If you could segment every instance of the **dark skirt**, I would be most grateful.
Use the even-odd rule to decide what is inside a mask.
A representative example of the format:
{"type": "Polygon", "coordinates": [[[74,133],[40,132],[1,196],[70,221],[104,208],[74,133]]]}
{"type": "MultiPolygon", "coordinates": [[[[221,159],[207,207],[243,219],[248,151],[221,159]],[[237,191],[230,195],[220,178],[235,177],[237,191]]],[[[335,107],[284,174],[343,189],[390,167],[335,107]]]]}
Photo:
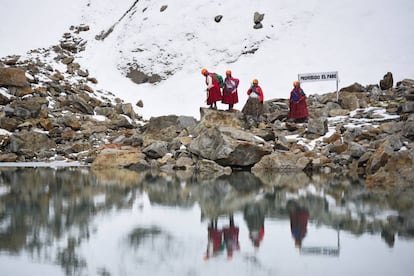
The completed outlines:
{"type": "Polygon", "coordinates": [[[263,114],[263,102],[262,104],[259,100],[259,98],[255,98],[249,97],[247,101],[242,110],[242,113],[246,115],[250,115],[256,117],[258,117],[263,114]]]}

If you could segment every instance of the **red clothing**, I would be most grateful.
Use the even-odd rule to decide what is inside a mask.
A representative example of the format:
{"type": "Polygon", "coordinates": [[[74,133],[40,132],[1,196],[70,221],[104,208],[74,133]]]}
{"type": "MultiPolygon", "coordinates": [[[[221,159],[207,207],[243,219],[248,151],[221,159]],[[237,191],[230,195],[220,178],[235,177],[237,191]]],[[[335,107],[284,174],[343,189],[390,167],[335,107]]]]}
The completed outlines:
{"type": "Polygon", "coordinates": [[[214,76],[214,73],[209,73],[206,77],[206,83],[208,91],[207,98],[207,105],[210,105],[217,101],[218,101],[222,100],[222,96],[219,82],[218,81],[217,77],[214,76]]]}
{"type": "Polygon", "coordinates": [[[300,87],[297,87],[292,90],[290,94],[290,98],[289,105],[290,108],[289,113],[289,118],[296,119],[305,119],[309,117],[306,100],[306,96],[303,91],[300,87]]]}
{"type": "Polygon", "coordinates": [[[227,104],[234,104],[238,103],[238,93],[237,88],[239,84],[239,79],[238,79],[231,77],[227,77],[227,75],[224,81],[223,94],[223,96],[222,103],[227,104]]]}
{"type": "Polygon", "coordinates": [[[262,102],[264,101],[264,97],[263,92],[260,86],[256,85],[253,85],[248,89],[247,94],[251,97],[258,97],[260,102],[262,102]]]}
{"type": "Polygon", "coordinates": [[[249,237],[252,241],[254,245],[254,246],[259,247],[262,240],[263,240],[264,234],[264,226],[262,225],[259,230],[254,230],[250,231],[249,236],[249,237]]]}
{"type": "Polygon", "coordinates": [[[211,253],[216,253],[214,252],[220,251],[223,239],[222,238],[222,231],[217,229],[209,228],[209,238],[213,245],[213,252],[211,253]]]}
{"type": "Polygon", "coordinates": [[[307,224],[309,216],[309,214],[307,210],[303,209],[298,209],[293,211],[290,215],[290,219],[291,231],[293,237],[294,237],[295,241],[303,241],[301,240],[305,237],[307,230],[307,224]]]}
{"type": "Polygon", "coordinates": [[[229,226],[225,228],[224,227],[223,232],[224,240],[226,245],[227,253],[227,254],[230,258],[232,256],[234,251],[236,251],[240,249],[239,242],[239,228],[234,226],[229,226]]]}

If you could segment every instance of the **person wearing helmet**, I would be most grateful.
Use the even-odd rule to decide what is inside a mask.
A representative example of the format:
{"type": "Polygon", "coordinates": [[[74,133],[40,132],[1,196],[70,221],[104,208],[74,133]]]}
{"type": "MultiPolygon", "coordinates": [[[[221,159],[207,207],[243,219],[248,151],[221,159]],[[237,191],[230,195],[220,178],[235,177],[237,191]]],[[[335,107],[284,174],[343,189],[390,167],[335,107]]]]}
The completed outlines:
{"type": "Polygon", "coordinates": [[[220,85],[217,75],[218,74],[208,72],[208,70],[204,68],[201,70],[201,74],[206,78],[205,82],[207,86],[206,90],[207,92],[207,105],[210,105],[210,108],[217,109],[217,107],[216,102],[222,100],[222,97],[220,85]]]}
{"type": "Polygon", "coordinates": [[[306,100],[306,96],[300,85],[299,81],[294,81],[293,84],[294,87],[290,93],[289,107],[289,111],[288,115],[289,119],[299,123],[306,122],[309,116],[307,106],[306,100]]]}
{"type": "Polygon", "coordinates": [[[254,119],[258,120],[259,118],[263,113],[263,105],[264,97],[262,89],[259,85],[259,83],[257,79],[253,79],[251,86],[247,91],[248,99],[245,105],[242,110],[242,113],[248,116],[252,116],[254,119]]]}
{"type": "Polygon", "coordinates": [[[231,70],[227,70],[225,80],[224,79],[223,96],[222,103],[230,105],[229,106],[228,111],[234,111],[233,106],[234,108],[234,104],[238,103],[238,93],[237,89],[239,84],[239,79],[232,77],[232,74],[231,70]]]}

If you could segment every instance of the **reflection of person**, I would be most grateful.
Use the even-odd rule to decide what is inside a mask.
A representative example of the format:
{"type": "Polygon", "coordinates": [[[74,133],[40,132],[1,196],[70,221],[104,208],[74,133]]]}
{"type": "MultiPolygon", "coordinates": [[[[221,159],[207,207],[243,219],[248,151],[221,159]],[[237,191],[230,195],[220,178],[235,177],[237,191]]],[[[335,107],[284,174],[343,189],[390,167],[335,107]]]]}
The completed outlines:
{"type": "Polygon", "coordinates": [[[253,79],[251,87],[248,89],[247,93],[249,97],[245,105],[242,110],[242,113],[246,115],[250,115],[254,117],[258,120],[259,116],[263,114],[263,105],[264,97],[262,89],[258,84],[259,83],[257,79],[253,79]]]}
{"type": "Polygon", "coordinates": [[[302,244],[302,241],[306,235],[307,231],[307,224],[309,216],[307,209],[303,207],[295,206],[295,207],[290,213],[290,221],[291,231],[292,235],[295,240],[295,247],[301,248],[302,244]]]}
{"type": "Polygon", "coordinates": [[[206,253],[204,257],[205,261],[212,257],[217,256],[223,248],[223,232],[222,230],[218,230],[217,225],[217,219],[212,219],[209,226],[208,227],[208,241],[206,253]]]}
{"type": "Polygon", "coordinates": [[[264,236],[264,229],[265,213],[263,209],[260,205],[256,204],[252,205],[247,205],[245,209],[244,210],[244,218],[247,224],[247,226],[249,230],[249,237],[252,242],[254,247],[257,249],[259,248],[264,236]]]}
{"type": "Polygon", "coordinates": [[[233,253],[234,251],[238,251],[240,249],[238,237],[239,237],[239,227],[235,226],[234,223],[233,215],[229,215],[229,225],[227,226],[223,229],[224,239],[227,251],[227,257],[228,259],[232,259],[233,253]]]}
{"type": "Polygon", "coordinates": [[[226,73],[226,77],[224,81],[223,94],[223,96],[222,103],[230,105],[229,106],[228,111],[233,111],[234,104],[238,103],[238,93],[237,89],[239,84],[239,79],[232,77],[232,73],[231,70],[227,70],[226,73]]]}
{"type": "Polygon", "coordinates": [[[220,85],[219,81],[217,77],[217,74],[208,72],[208,70],[204,68],[201,70],[201,74],[205,76],[206,78],[205,82],[206,82],[207,87],[206,92],[207,90],[207,105],[210,105],[210,108],[218,109],[217,108],[216,102],[221,100],[222,98],[220,85]]]}
{"type": "Polygon", "coordinates": [[[309,115],[308,112],[306,100],[306,96],[300,85],[299,81],[294,81],[293,86],[294,84],[294,87],[290,93],[289,108],[290,108],[288,116],[290,120],[291,119],[292,119],[296,122],[303,122],[307,121],[309,115]]]}

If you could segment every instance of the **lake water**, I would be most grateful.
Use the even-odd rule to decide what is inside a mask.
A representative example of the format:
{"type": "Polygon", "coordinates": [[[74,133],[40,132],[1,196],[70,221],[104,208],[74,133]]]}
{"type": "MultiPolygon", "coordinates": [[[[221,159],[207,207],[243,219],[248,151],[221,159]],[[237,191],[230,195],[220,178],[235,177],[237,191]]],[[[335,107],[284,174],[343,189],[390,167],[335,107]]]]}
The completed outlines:
{"type": "MultiPolygon", "coordinates": [[[[364,187],[349,180],[337,181],[336,178],[303,177],[302,183],[295,183],[296,188],[270,187],[250,173],[242,172],[216,179],[200,178],[188,175],[176,176],[133,172],[126,170],[109,170],[97,172],[87,167],[69,168],[0,168],[0,274],[9,276],[24,275],[263,275],[414,275],[414,239],[409,234],[384,230],[387,219],[398,216],[398,211],[391,208],[389,203],[364,195],[364,187]]],[[[297,175],[280,178],[280,183],[289,179],[297,181],[297,175]]]]}

